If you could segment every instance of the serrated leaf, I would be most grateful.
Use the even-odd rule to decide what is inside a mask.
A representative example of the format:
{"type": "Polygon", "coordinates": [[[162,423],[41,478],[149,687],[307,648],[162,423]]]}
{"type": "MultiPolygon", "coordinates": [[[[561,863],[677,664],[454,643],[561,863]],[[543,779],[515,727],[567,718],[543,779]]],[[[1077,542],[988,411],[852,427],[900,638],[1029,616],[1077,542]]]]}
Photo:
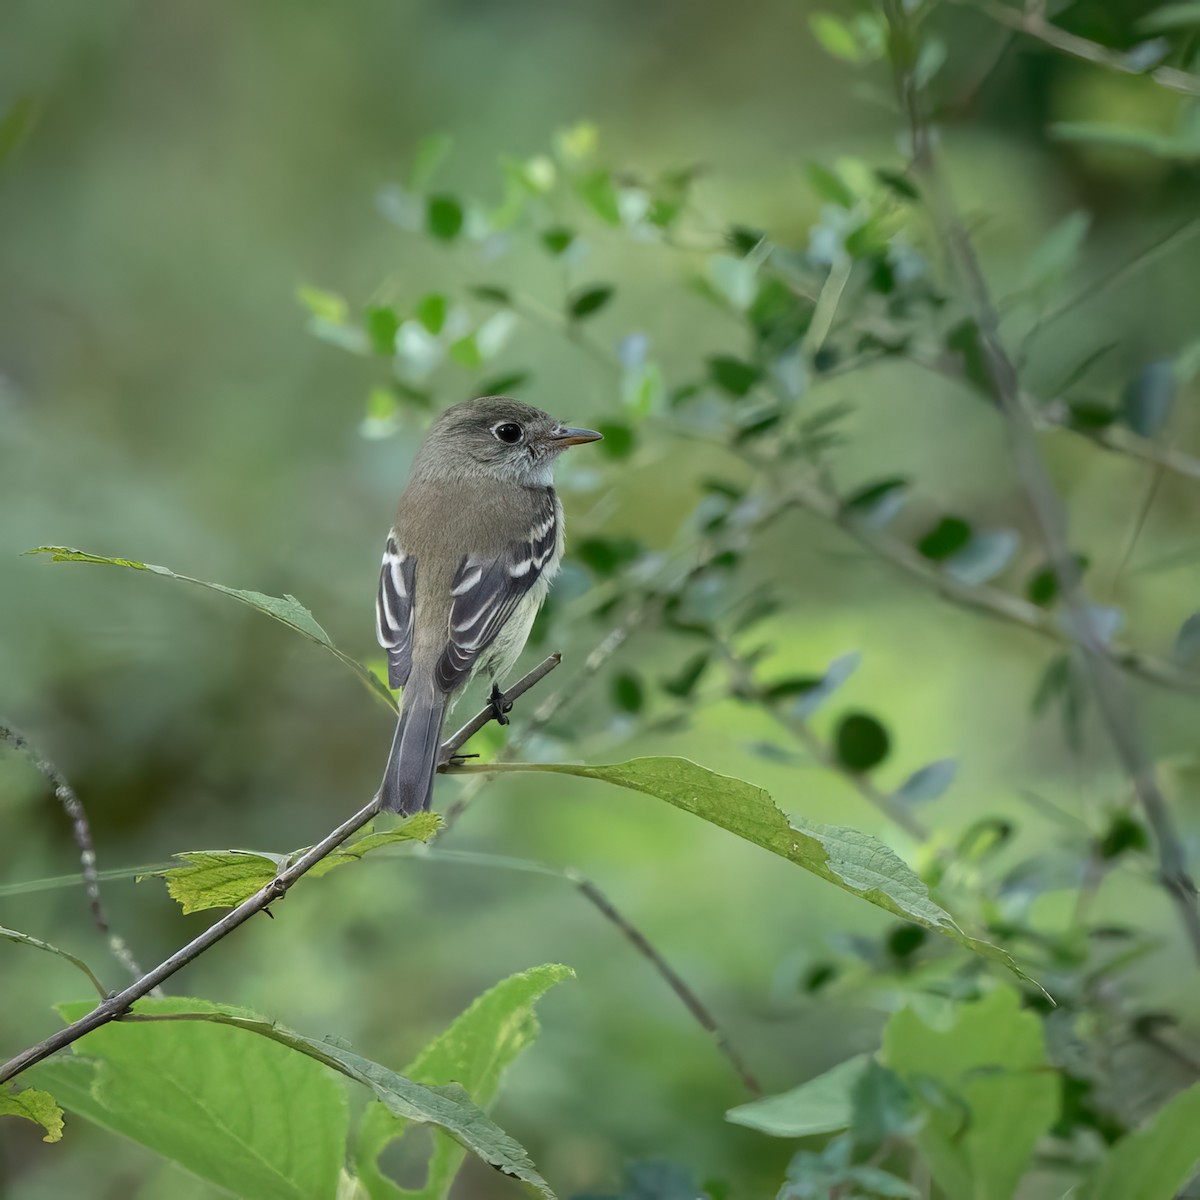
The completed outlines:
{"type": "MultiPolygon", "coordinates": [[[[210,1182],[246,1200],[327,1200],[334,1195],[346,1144],[349,1111],[344,1087],[318,1063],[277,1043],[201,1021],[172,1021],[152,1023],[115,1022],[94,1031],[74,1045],[72,1055],[40,1064],[27,1073],[37,1084],[47,1086],[69,1112],[134,1140],[210,1182]]],[[[138,1001],[138,1013],[171,1014],[201,1010],[217,1018],[220,1010],[202,1000],[174,998],[138,1001]]],[[[78,1019],[91,1005],[60,1005],[65,1020],[78,1019]]]]}
{"type": "Polygon", "coordinates": [[[616,291],[611,285],[598,284],[584,287],[574,292],[568,299],[567,308],[570,317],[575,320],[582,320],[598,312],[608,304],[616,291]]]}
{"type": "Polygon", "coordinates": [[[958,764],[955,758],[947,758],[930,763],[914,772],[895,790],[894,797],[898,800],[909,804],[929,801],[939,798],[949,789],[957,773],[958,764]]]}
{"type": "Polygon", "coordinates": [[[78,969],[101,996],[105,996],[109,993],[88,965],[75,955],[43,940],[16,930],[0,926],[0,939],[27,946],[55,955],[70,963],[78,969]]]}
{"type": "Polygon", "coordinates": [[[0,1090],[0,1116],[8,1115],[20,1117],[41,1125],[46,1131],[43,1141],[49,1143],[61,1141],[64,1126],[63,1111],[49,1093],[27,1087],[20,1091],[0,1090]]]}
{"type": "Polygon", "coordinates": [[[367,685],[369,690],[395,712],[397,705],[389,689],[361,663],[338,649],[308,609],[293,596],[273,597],[254,591],[234,589],[221,584],[179,574],[165,567],[129,559],[99,556],[68,547],[54,546],[41,546],[26,552],[31,555],[50,554],[53,562],[78,562],[119,566],[147,572],[188,583],[228,596],[259,611],[325,648],[352,671],[367,685]]]}
{"type": "Polygon", "coordinates": [[[1168,358],[1146,363],[1128,384],[1123,394],[1120,413],[1122,421],[1136,433],[1145,438],[1153,438],[1164,426],[1170,414],[1176,391],[1176,382],[1173,364],[1168,358]]]}
{"type": "Polygon", "coordinates": [[[948,937],[1023,976],[1010,956],[998,947],[965,934],[946,911],[932,901],[922,880],[885,845],[861,831],[786,817],[768,792],[743,780],[721,775],[683,758],[663,757],[638,759],[604,766],[532,763],[509,766],[509,770],[549,772],[599,780],[661,799],[782,857],[838,887],[892,913],[948,937]]]}
{"type": "MultiPolygon", "coordinates": [[[[504,1071],[537,1036],[539,1025],[534,1011],[537,1000],[556,984],[574,976],[570,968],[551,963],[513,975],[483,994],[425,1049],[403,1073],[413,1081],[430,1087],[456,1083],[466,1088],[477,1105],[486,1111],[496,1099],[504,1071]]],[[[439,1200],[446,1195],[465,1155],[463,1148],[450,1138],[437,1133],[424,1184],[419,1191],[402,1190],[381,1174],[376,1161],[386,1145],[404,1132],[408,1123],[392,1115],[382,1103],[374,1102],[365,1110],[353,1151],[357,1172],[372,1200],[393,1200],[404,1195],[419,1200],[439,1200]]]]}
{"type": "Polygon", "coordinates": [[[883,1060],[923,1097],[936,1096],[936,1102],[924,1101],[927,1122],[915,1138],[943,1191],[950,1196],[970,1196],[978,1200],[1010,1200],[1039,1139],[1057,1117],[1060,1081],[1046,1059],[1041,1020],[1034,1012],[1022,1011],[1018,994],[1010,987],[998,987],[977,1001],[957,1008],[953,1025],[933,1030],[909,1007],[891,1017],[883,1034],[883,1060]]]}
{"type": "MultiPolygon", "coordinates": [[[[151,876],[163,879],[171,897],[179,903],[186,914],[217,907],[235,907],[267,884],[284,868],[307,851],[307,846],[286,855],[236,850],[181,852],[172,856],[186,865],[153,872],[151,876]]],[[[427,841],[441,826],[441,818],[435,813],[417,813],[394,829],[368,834],[333,851],[310,869],[308,875],[319,878],[337,867],[345,865],[380,847],[408,841],[427,841]]]]}
{"type": "Polygon", "coordinates": [[[1143,1127],[1125,1136],[1111,1148],[1095,1173],[1080,1189],[1079,1200],[1157,1200],[1172,1200],[1200,1163],[1200,1139],[1195,1135],[1200,1123],[1200,1086],[1199,1082],[1179,1093],[1158,1110],[1143,1127]]]}
{"type": "MultiPolygon", "coordinates": [[[[103,1099],[111,1095],[111,1081],[102,1074],[106,1067],[120,1067],[124,1104],[116,1111],[126,1124],[118,1129],[248,1200],[327,1200],[334,1190],[324,1183],[331,1149],[335,1179],[345,1151],[345,1093],[317,1064],[322,1064],[367,1087],[394,1117],[439,1128],[498,1170],[534,1186],[549,1200],[556,1198],[521,1146],[491,1121],[458,1083],[434,1087],[416,1082],[331,1041],[311,1038],[241,1010],[193,999],[139,1000],[136,1013],[188,1013],[196,1019],[161,1023],[112,1023],[88,1035],[82,1045],[100,1059],[96,1089],[103,1099]],[[156,1146],[149,1138],[164,1132],[189,1149],[188,1157],[156,1146]],[[249,1041],[231,1039],[217,1028],[215,1037],[203,1036],[216,1025],[258,1035],[249,1041]],[[312,1159],[319,1151],[321,1162],[300,1172],[291,1169],[295,1159],[312,1159]],[[179,1095],[190,1095],[197,1104],[179,1105],[179,1095]],[[282,1167],[268,1160],[276,1155],[288,1157],[282,1167]],[[249,1165],[241,1156],[248,1149],[257,1161],[249,1165]]],[[[87,1011],[86,1006],[61,1006],[70,1021],[87,1011]]],[[[75,1101],[66,1107],[97,1121],[75,1101]]],[[[54,1061],[32,1069],[38,1073],[60,1066],[54,1061]]],[[[97,1122],[115,1128],[111,1119],[97,1122]]]]}
{"type": "Polygon", "coordinates": [[[859,1054],[784,1093],[768,1096],[736,1107],[726,1112],[726,1120],[776,1137],[797,1138],[835,1132],[848,1128],[852,1117],[852,1094],[854,1086],[862,1077],[871,1058],[868,1054],[859,1054]]]}

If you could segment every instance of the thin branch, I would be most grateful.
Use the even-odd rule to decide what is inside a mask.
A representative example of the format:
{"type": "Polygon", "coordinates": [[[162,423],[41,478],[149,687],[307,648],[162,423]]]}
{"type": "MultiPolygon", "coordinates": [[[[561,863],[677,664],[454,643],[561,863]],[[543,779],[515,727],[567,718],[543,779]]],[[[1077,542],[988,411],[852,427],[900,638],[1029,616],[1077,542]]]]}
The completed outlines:
{"type": "Polygon", "coordinates": [[[1098,429],[1082,429],[1071,424],[1065,415],[1053,408],[1042,411],[1036,421],[1037,426],[1069,431],[1112,453],[1147,463],[1186,479],[1200,482],[1200,459],[1171,447],[1140,436],[1117,425],[1112,425],[1098,429]]]}
{"type": "Polygon", "coordinates": [[[711,1035],[719,1051],[728,1061],[746,1088],[755,1095],[762,1095],[763,1089],[712,1013],[691,988],[670,965],[639,928],[621,913],[597,885],[573,868],[556,868],[537,861],[475,852],[419,847],[413,849],[409,856],[541,875],[569,882],[608,920],[620,931],[649,963],[705,1031],[711,1035]]]}
{"type": "Polygon", "coordinates": [[[63,773],[34,747],[22,733],[6,722],[0,720],[0,740],[8,743],[25,756],[32,765],[49,783],[70,821],[80,860],[80,873],[93,923],[105,935],[111,952],[134,979],[138,979],[143,973],[124,939],[112,929],[101,897],[95,850],[88,819],[82,803],[63,773]]]}
{"type": "Polygon", "coordinates": [[[1105,68],[1126,74],[1148,77],[1165,89],[1191,96],[1200,96],[1200,76],[1170,66],[1158,66],[1148,71],[1131,64],[1126,54],[1067,31],[1047,21],[1039,8],[1020,10],[994,0],[953,0],[958,4],[979,12],[995,22],[1019,33],[1027,35],[1069,55],[1105,68]]]}
{"type": "MultiPolygon", "coordinates": [[[[870,527],[845,511],[837,497],[814,485],[798,480],[789,484],[788,494],[793,504],[836,526],[878,557],[916,579],[950,602],[967,609],[984,613],[1029,630],[1050,641],[1069,647],[1074,644],[1069,630],[1054,613],[1006,591],[989,585],[964,583],[921,554],[906,542],[870,527]]],[[[1106,651],[1116,665],[1135,677],[1185,693],[1200,693],[1200,677],[1169,662],[1143,653],[1118,642],[1112,642],[1106,651]]]]}
{"type": "MultiPolygon", "coordinates": [[[[122,991],[112,994],[89,1013],[14,1057],[0,1068],[0,1084],[76,1041],[93,1030],[122,1017],[133,1004],[256,914],[282,898],[298,879],[365,825],[378,813],[378,792],[371,801],[282,871],[271,881],[186,945],[122,991]]],[[[507,690],[507,698],[516,699],[546,675],[557,663],[558,656],[552,656],[507,690]]],[[[479,728],[494,716],[490,703],[480,715],[485,718],[477,727],[474,720],[447,740],[442,749],[443,760],[452,756],[465,742],[464,730],[473,727],[479,728]]]]}
{"type": "Polygon", "coordinates": [[[1040,454],[1035,429],[1023,402],[1018,372],[1000,337],[999,318],[985,278],[931,144],[911,70],[912,32],[901,0],[885,0],[892,37],[897,91],[913,132],[913,166],[925,189],[937,230],[960,277],[974,313],[990,385],[1004,421],[1016,468],[1071,618],[1071,639],[1083,656],[1096,705],[1117,756],[1128,775],[1158,845],[1160,884],[1174,903],[1195,954],[1200,960],[1200,918],[1196,887],[1189,874],[1183,844],[1142,743],[1132,704],[1112,651],[1098,631],[1070,547],[1066,511],[1040,454]]]}

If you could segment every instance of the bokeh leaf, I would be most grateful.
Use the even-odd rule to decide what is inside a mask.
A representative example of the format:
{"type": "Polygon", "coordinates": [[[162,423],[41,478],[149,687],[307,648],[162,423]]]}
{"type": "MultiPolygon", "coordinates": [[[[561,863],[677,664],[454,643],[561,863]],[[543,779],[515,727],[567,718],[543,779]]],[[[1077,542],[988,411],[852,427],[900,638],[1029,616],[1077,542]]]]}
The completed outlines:
{"type": "Polygon", "coordinates": [[[25,1087],[22,1091],[0,1090],[0,1116],[9,1115],[20,1117],[41,1125],[46,1131],[42,1141],[52,1143],[61,1140],[64,1126],[63,1113],[52,1095],[44,1091],[25,1087]]]}
{"type": "Polygon", "coordinates": [[[1200,612],[1190,615],[1182,624],[1176,636],[1172,652],[1172,660],[1180,666],[1190,667],[1195,665],[1200,657],[1200,612]]]}
{"type": "Polygon", "coordinates": [[[1176,391],[1176,381],[1173,363],[1167,358],[1146,363],[1130,381],[1122,396],[1121,419],[1134,432],[1146,438],[1153,438],[1164,426],[1170,414],[1176,391]]]}
{"type": "MultiPolygon", "coordinates": [[[[232,907],[244,901],[268,883],[285,867],[305,852],[305,847],[287,855],[239,850],[185,851],[172,856],[186,864],[152,873],[154,877],[162,878],[171,897],[179,903],[186,914],[218,907],[232,907]]],[[[426,841],[440,828],[441,820],[436,813],[417,813],[394,829],[368,834],[329,853],[306,873],[315,877],[323,876],[335,868],[357,860],[379,847],[415,840],[426,841]]]]}
{"type": "Polygon", "coordinates": [[[894,794],[895,799],[908,803],[917,803],[937,799],[946,792],[953,782],[957,772],[957,760],[953,758],[945,758],[928,764],[914,772],[897,788],[894,794]]]}
{"type": "Polygon", "coordinates": [[[780,1138],[797,1138],[838,1131],[849,1127],[852,1117],[852,1095],[855,1084],[861,1079],[870,1060],[870,1055],[860,1053],[787,1092],[762,1098],[730,1109],[726,1114],[726,1120],[780,1138]]]}
{"type": "Polygon", "coordinates": [[[595,314],[607,305],[613,297],[615,288],[608,284],[597,284],[584,287],[575,292],[569,297],[567,307],[570,317],[575,320],[582,320],[595,314]]]}
{"type": "Polygon", "coordinates": [[[890,747],[890,739],[885,727],[872,714],[853,712],[844,716],[839,722],[834,735],[834,746],[838,762],[851,773],[860,774],[872,770],[886,758],[890,747]]]}
{"type": "Polygon", "coordinates": [[[640,758],[603,767],[568,764],[490,764],[488,769],[550,772],[600,780],[659,798],[776,854],[840,888],[894,914],[946,936],[1025,977],[1008,954],[996,946],[965,934],[946,911],[931,900],[926,887],[916,874],[885,845],[862,831],[786,817],[768,792],[746,781],[718,774],[681,757],[640,758]]]}
{"type": "Polygon", "coordinates": [[[883,1061],[907,1081],[924,1100],[927,1122],[915,1138],[946,1195],[974,1197],[978,1200],[1010,1200],[1039,1138],[1050,1128],[1058,1112],[1060,1082],[1046,1060],[1041,1021],[1034,1012],[1022,1010],[1017,991],[1004,985],[957,1009],[954,1022],[947,1028],[932,1029],[909,1007],[891,1017],[883,1034],[883,1061]]]}
{"type": "Polygon", "coordinates": [[[1200,1082],[1171,1098],[1142,1128],[1119,1140],[1108,1153],[1093,1176],[1080,1190],[1079,1200],[1127,1200],[1135,1196],[1140,1200],[1171,1200],[1200,1164],[1200,1082]]]}
{"type": "Polygon", "coordinates": [[[372,693],[394,711],[398,707],[388,687],[364,665],[338,649],[308,609],[292,596],[275,597],[253,591],[230,588],[224,585],[179,574],[163,566],[122,558],[100,556],[68,547],[54,546],[41,546],[27,552],[31,554],[50,554],[53,562],[79,562],[118,566],[144,571],[189,583],[236,599],[294,630],[309,640],[321,645],[352,670],[367,686],[372,693]]]}
{"type": "MultiPolygon", "coordinates": [[[[467,1089],[476,1104],[485,1111],[496,1098],[504,1071],[537,1036],[539,1026],[534,1010],[537,1000],[554,985],[574,976],[570,968],[551,963],[510,976],[477,998],[446,1030],[429,1044],[403,1074],[415,1082],[431,1086],[458,1083],[467,1089]]],[[[466,1154],[461,1144],[442,1134],[437,1134],[424,1186],[417,1192],[399,1188],[380,1173],[376,1160],[387,1144],[404,1133],[408,1123],[394,1116],[382,1103],[373,1102],[366,1108],[358,1130],[354,1150],[357,1174],[372,1200],[391,1200],[402,1196],[439,1200],[447,1194],[466,1154]]]]}

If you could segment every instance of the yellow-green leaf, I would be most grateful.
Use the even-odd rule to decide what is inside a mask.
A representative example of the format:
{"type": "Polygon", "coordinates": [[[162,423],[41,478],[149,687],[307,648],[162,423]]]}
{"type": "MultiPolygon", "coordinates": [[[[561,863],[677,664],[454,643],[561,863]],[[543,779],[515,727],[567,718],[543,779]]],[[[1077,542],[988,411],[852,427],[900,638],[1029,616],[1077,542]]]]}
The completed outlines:
{"type": "Polygon", "coordinates": [[[47,1131],[42,1141],[52,1143],[61,1140],[64,1125],[63,1112],[48,1092],[28,1088],[18,1092],[0,1091],[0,1115],[11,1115],[21,1117],[41,1125],[47,1131]]]}

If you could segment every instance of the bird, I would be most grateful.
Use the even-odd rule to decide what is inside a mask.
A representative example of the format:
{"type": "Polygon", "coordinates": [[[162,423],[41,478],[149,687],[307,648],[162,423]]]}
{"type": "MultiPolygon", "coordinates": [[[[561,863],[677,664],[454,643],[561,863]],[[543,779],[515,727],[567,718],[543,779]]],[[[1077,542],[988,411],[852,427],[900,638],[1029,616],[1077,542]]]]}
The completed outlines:
{"type": "Polygon", "coordinates": [[[430,809],[444,721],[455,699],[477,673],[490,677],[494,718],[506,724],[508,708],[499,684],[517,660],[561,562],[564,545],[563,510],[551,479],[555,460],[568,447],[602,439],[598,431],[565,425],[544,411],[507,396],[485,396],[455,404],[436,417],[417,452],[383,552],[376,606],[377,639],[387,654],[389,686],[402,689],[400,712],[376,805],[381,810],[410,814],[430,809]]]}

